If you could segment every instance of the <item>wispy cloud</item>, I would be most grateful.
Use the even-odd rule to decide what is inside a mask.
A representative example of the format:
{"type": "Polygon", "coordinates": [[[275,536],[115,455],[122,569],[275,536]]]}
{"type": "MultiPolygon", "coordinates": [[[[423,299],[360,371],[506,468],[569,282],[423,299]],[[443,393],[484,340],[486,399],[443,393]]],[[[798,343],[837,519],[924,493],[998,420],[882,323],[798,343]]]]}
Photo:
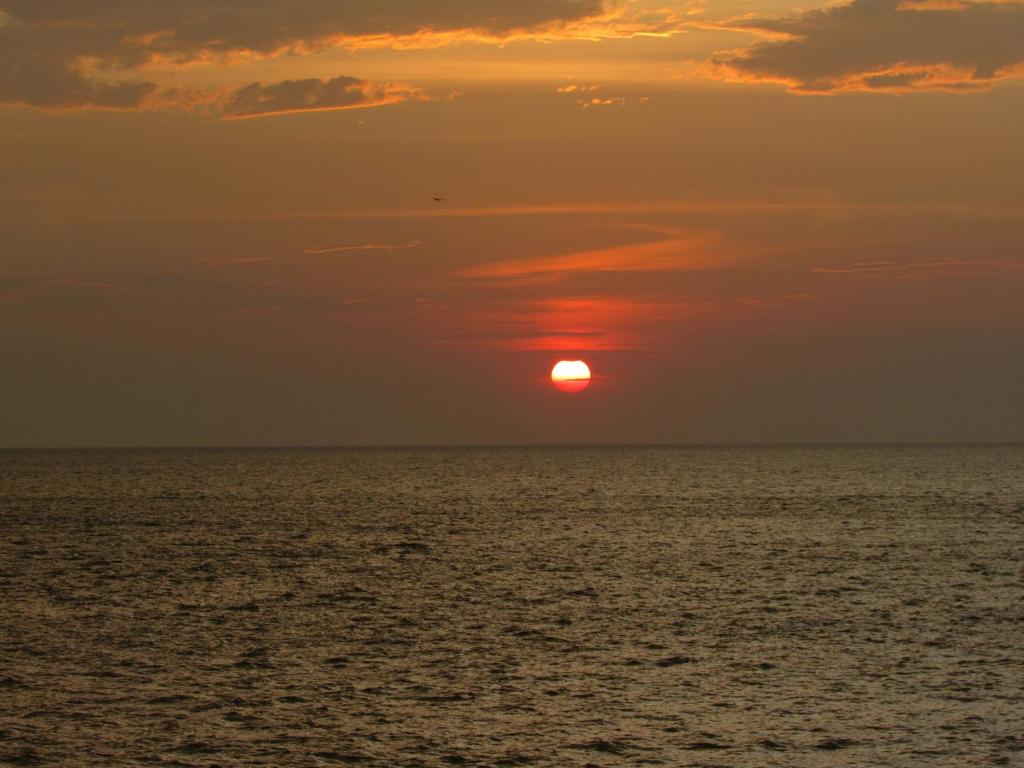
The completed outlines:
{"type": "MultiPolygon", "coordinates": [[[[934,216],[968,219],[1015,220],[1024,219],[1024,205],[993,203],[947,203],[865,202],[824,199],[817,193],[812,200],[806,197],[757,199],[752,198],[725,200],[720,199],[642,200],[634,202],[585,202],[489,205],[475,207],[447,206],[420,207],[319,209],[280,212],[269,214],[263,212],[161,217],[151,217],[155,220],[191,221],[278,221],[329,220],[346,221],[517,218],[544,217],[569,217],[680,214],[737,215],[741,214],[780,215],[799,213],[830,218],[868,215],[909,217],[934,216]]],[[[136,217],[109,215],[98,218],[69,216],[65,221],[128,221],[136,217]]],[[[37,218],[29,216],[9,216],[0,218],[4,224],[38,222],[37,218]]]]}
{"type": "Polygon", "coordinates": [[[733,261],[734,255],[728,253],[724,244],[716,236],[673,229],[660,230],[659,240],[537,258],[508,260],[479,264],[462,270],[457,274],[461,278],[498,280],[517,279],[532,276],[592,272],[690,271],[719,268],[733,261]]]}
{"type": "Polygon", "coordinates": [[[61,288],[106,291],[119,291],[132,290],[135,286],[129,283],[121,281],[112,281],[77,278],[53,278],[40,281],[46,285],[61,288]]]}
{"type": "Polygon", "coordinates": [[[817,295],[811,292],[798,292],[794,293],[788,293],[776,298],[752,297],[744,297],[736,299],[735,303],[741,306],[762,309],[778,309],[783,308],[791,304],[812,301],[816,299],[817,295]]]}
{"type": "Polygon", "coordinates": [[[897,262],[890,261],[860,262],[843,265],[834,265],[820,266],[813,269],[815,273],[831,275],[906,279],[958,277],[1017,274],[1024,275],[1024,261],[998,260],[935,260],[937,261],[897,262]]]}
{"type": "Polygon", "coordinates": [[[390,251],[414,249],[421,245],[421,241],[411,241],[411,242],[400,244],[380,244],[376,243],[358,244],[346,244],[323,246],[317,246],[304,249],[302,253],[309,254],[321,254],[360,251],[390,251]]]}
{"type": "Polygon", "coordinates": [[[270,257],[238,257],[236,258],[212,259],[199,259],[202,264],[215,267],[227,265],[242,265],[240,266],[270,262],[270,257]]]}
{"type": "Polygon", "coordinates": [[[588,202],[500,205],[495,206],[325,210],[283,215],[278,218],[355,220],[364,219],[458,219],[608,215],[693,213],[698,214],[779,214],[802,213],[830,216],[864,215],[939,216],[974,218],[1024,219],[1024,205],[999,205],[944,203],[854,202],[816,198],[797,197],[792,199],[672,200],[658,200],[629,202],[588,202]]]}

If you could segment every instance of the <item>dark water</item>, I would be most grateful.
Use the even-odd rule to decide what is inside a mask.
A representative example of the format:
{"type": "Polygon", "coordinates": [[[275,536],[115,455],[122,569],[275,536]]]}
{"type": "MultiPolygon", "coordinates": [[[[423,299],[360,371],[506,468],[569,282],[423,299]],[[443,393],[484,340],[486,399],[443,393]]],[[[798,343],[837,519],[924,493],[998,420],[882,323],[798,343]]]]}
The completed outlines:
{"type": "Polygon", "coordinates": [[[78,452],[0,453],[0,765],[317,766],[1024,766],[1024,447],[837,448],[78,452]]]}

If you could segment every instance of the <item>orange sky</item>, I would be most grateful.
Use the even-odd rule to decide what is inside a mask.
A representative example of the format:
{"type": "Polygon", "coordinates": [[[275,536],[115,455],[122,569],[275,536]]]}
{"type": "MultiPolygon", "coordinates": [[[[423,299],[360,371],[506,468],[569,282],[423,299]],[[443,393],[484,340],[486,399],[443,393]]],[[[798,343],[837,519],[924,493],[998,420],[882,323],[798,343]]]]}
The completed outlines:
{"type": "Polygon", "coordinates": [[[1024,437],[1024,251],[1024,89],[1024,2],[911,3],[876,0],[804,5],[781,2],[603,2],[599,0],[389,0],[373,7],[338,0],[156,3],[0,0],[0,400],[0,446],[719,441],[1008,440],[1024,437]],[[588,360],[595,382],[576,397],[555,392],[546,376],[559,358],[588,360]]]}

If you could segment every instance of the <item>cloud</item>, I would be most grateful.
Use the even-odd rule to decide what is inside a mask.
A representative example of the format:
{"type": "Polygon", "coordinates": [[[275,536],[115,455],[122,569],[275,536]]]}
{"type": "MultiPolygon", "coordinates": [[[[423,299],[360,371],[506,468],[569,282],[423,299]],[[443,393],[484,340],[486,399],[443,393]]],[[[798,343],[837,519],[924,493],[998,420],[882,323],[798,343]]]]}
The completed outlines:
{"type": "Polygon", "coordinates": [[[218,267],[226,265],[242,265],[242,266],[254,264],[266,263],[270,261],[270,257],[238,257],[236,258],[214,259],[200,259],[199,262],[207,266],[218,267]]]}
{"type": "Polygon", "coordinates": [[[112,290],[116,291],[131,290],[135,287],[125,282],[81,279],[75,278],[53,278],[41,280],[41,283],[45,285],[71,289],[99,290],[103,291],[112,290]]]}
{"type": "Polygon", "coordinates": [[[863,262],[841,265],[820,266],[813,269],[815,273],[831,275],[903,279],[976,277],[980,276],[1024,274],[1024,262],[1008,260],[938,260],[903,263],[888,261],[863,262]]]}
{"type": "MultiPolygon", "coordinates": [[[[585,109],[604,107],[617,107],[621,108],[632,102],[624,96],[611,96],[605,97],[595,94],[603,87],[596,84],[587,85],[579,84],[570,84],[556,88],[556,94],[571,95],[584,98],[576,98],[576,103],[580,108],[585,109]]],[[[650,97],[639,97],[631,103],[645,104],[650,101],[650,97]]]]}
{"type": "Polygon", "coordinates": [[[556,92],[562,94],[568,94],[592,92],[599,90],[601,86],[594,84],[589,85],[573,84],[557,87],[556,92]]]}
{"type": "Polygon", "coordinates": [[[582,99],[577,102],[580,107],[584,109],[599,107],[607,107],[614,106],[619,108],[626,106],[627,100],[623,97],[615,97],[605,98],[593,97],[589,99],[582,99]]]}
{"type": "Polygon", "coordinates": [[[672,229],[658,232],[660,239],[602,249],[576,252],[548,257],[508,260],[478,264],[461,271],[458,276],[464,278],[506,281],[532,276],[554,276],[590,272],[692,271],[722,268],[732,263],[735,255],[726,252],[721,243],[714,237],[672,229]]]}
{"type": "Polygon", "coordinates": [[[735,299],[734,303],[740,306],[758,309],[781,309],[793,303],[806,302],[817,299],[817,295],[812,292],[795,292],[784,294],[780,297],[769,298],[757,297],[743,297],[735,299]]]}
{"type": "Polygon", "coordinates": [[[244,119],[302,112],[365,108],[398,103],[411,97],[425,98],[422,91],[411,86],[400,84],[380,85],[355,78],[342,76],[329,80],[314,79],[290,80],[268,85],[254,83],[233,92],[222,102],[221,109],[226,119],[244,119]]]}
{"type": "Polygon", "coordinates": [[[904,91],[927,90],[968,91],[985,90],[1000,80],[1024,76],[1024,2],[966,2],[962,0],[854,0],[850,3],[777,19],[751,19],[732,22],[731,28],[756,32],[773,38],[711,61],[712,74],[730,81],[783,83],[796,93],[828,93],[846,91],[904,91]]]}
{"type": "MultiPolygon", "coordinates": [[[[265,57],[288,53],[306,53],[335,46],[429,46],[468,36],[500,39],[526,33],[542,33],[604,15],[602,0],[376,0],[370,5],[359,0],[251,0],[227,3],[220,0],[177,0],[163,3],[150,0],[0,0],[0,103],[23,104],[47,108],[97,108],[136,109],[169,103],[156,97],[164,87],[145,78],[140,72],[148,65],[158,63],[165,67],[200,61],[231,61],[239,57],[265,57]]],[[[235,94],[239,99],[284,100],[305,88],[304,97],[329,103],[345,96],[331,90],[328,84],[299,86],[293,83],[264,87],[269,93],[247,86],[235,94]]]]}
{"type": "Polygon", "coordinates": [[[109,109],[134,109],[139,107],[159,89],[157,84],[136,78],[112,79],[92,76],[88,73],[84,57],[74,55],[59,35],[42,34],[35,30],[24,30],[19,24],[0,25],[0,103],[20,103],[47,108],[76,108],[88,106],[109,109]]]}
{"type": "Polygon", "coordinates": [[[304,249],[303,253],[308,254],[318,254],[359,251],[389,251],[413,249],[421,245],[420,241],[413,241],[408,243],[398,244],[384,244],[372,243],[352,245],[317,246],[304,249]]]}

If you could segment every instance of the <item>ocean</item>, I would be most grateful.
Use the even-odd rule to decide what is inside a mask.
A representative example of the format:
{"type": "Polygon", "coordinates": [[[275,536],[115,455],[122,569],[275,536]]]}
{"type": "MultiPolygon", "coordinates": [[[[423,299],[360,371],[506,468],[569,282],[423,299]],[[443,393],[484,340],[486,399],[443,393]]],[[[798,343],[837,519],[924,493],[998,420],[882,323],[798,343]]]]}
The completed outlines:
{"type": "Polygon", "coordinates": [[[331,766],[965,766],[1024,765],[1024,446],[744,447],[0,451],[0,765],[331,766]]]}

